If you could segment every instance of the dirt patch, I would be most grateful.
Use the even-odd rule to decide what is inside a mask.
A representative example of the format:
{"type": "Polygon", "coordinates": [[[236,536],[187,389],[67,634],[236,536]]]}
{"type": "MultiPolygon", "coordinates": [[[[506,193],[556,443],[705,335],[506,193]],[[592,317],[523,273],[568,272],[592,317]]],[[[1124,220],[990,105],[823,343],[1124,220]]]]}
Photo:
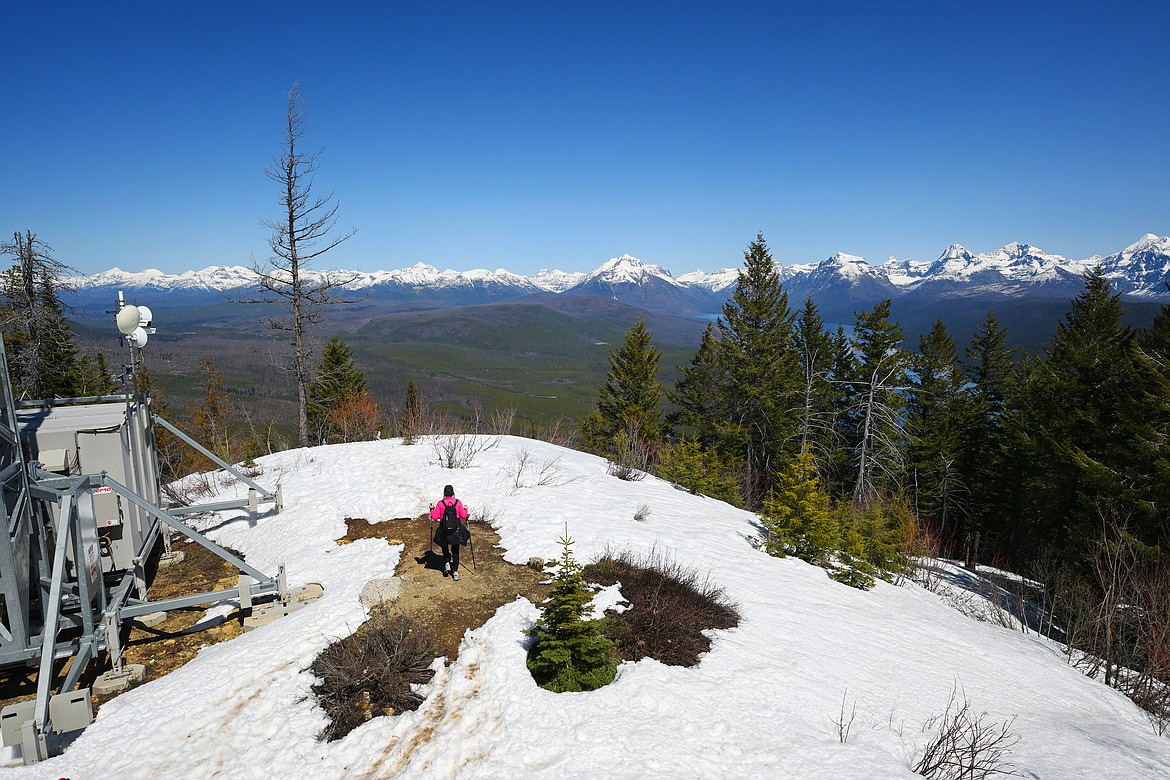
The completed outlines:
{"type": "Polygon", "coordinates": [[[546,597],[548,586],[541,583],[549,578],[542,571],[504,561],[499,535],[486,523],[471,523],[472,545],[462,548],[458,582],[444,575],[441,551],[431,540],[433,526],[427,514],[413,518],[400,518],[372,523],[362,519],[347,519],[347,535],[337,542],[345,543],[364,538],[381,538],[392,544],[404,544],[404,551],[394,574],[402,580],[400,596],[388,608],[416,619],[432,632],[438,653],[452,660],[456,657],[460,641],[467,630],[481,626],[503,605],[521,596],[538,603],[546,597]]]}

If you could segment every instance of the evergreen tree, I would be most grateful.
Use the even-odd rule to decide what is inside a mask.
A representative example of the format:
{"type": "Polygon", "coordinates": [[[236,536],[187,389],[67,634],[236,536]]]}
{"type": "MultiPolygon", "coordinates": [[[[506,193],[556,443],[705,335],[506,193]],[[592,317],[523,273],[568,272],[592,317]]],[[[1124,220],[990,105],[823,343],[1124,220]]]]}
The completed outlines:
{"type": "Polygon", "coordinates": [[[721,448],[747,464],[749,482],[747,492],[749,504],[757,507],[770,490],[777,472],[799,444],[800,397],[799,358],[793,346],[793,319],[776,268],[762,234],[758,234],[745,253],[745,267],[739,272],[735,292],[723,308],[717,324],[721,373],[725,378],[718,407],[721,448]]]}
{"type": "Polygon", "coordinates": [[[829,459],[836,446],[836,420],[842,401],[839,385],[833,382],[833,367],[837,354],[837,346],[832,335],[827,331],[814,301],[810,297],[796,317],[794,338],[800,364],[801,391],[800,418],[800,453],[813,452],[822,460],[829,459]]]}
{"type": "Polygon", "coordinates": [[[769,554],[781,557],[791,553],[808,562],[827,566],[841,544],[840,529],[830,507],[829,497],[821,485],[816,473],[815,459],[811,453],[805,452],[797,455],[781,475],[774,490],[765,503],[761,521],[763,532],[757,544],[769,554]]]}
{"type": "Polygon", "coordinates": [[[94,356],[86,355],[81,355],[78,360],[78,370],[79,382],[77,390],[79,396],[102,396],[117,392],[118,386],[106,360],[104,352],[97,350],[94,356]]]}
{"type": "Polygon", "coordinates": [[[854,444],[856,476],[852,496],[854,505],[860,506],[869,502],[882,484],[893,484],[900,477],[903,464],[902,435],[900,424],[903,401],[902,392],[906,379],[907,358],[899,346],[903,339],[900,323],[891,321],[891,299],[879,303],[870,311],[857,313],[853,339],[855,357],[854,374],[848,386],[850,393],[849,415],[853,430],[851,440],[854,444]]]}
{"type": "Polygon", "coordinates": [[[422,427],[423,413],[416,386],[412,379],[408,381],[403,404],[399,419],[399,432],[404,444],[413,444],[422,427]]]}
{"type": "Polygon", "coordinates": [[[556,692],[595,690],[611,682],[615,675],[618,662],[615,644],[600,633],[599,621],[584,619],[591,598],[581,573],[581,568],[570,551],[573,543],[566,528],[565,536],[559,540],[563,550],[548,599],[538,620],[527,632],[535,640],[528,653],[527,666],[540,687],[556,692]]]}
{"type": "Polygon", "coordinates": [[[618,453],[615,443],[623,436],[631,440],[626,446],[654,448],[662,439],[663,427],[660,405],[662,390],[657,377],[661,352],[650,344],[651,336],[644,320],[640,320],[627,332],[623,345],[610,354],[610,365],[605,384],[599,388],[597,411],[582,422],[581,429],[586,442],[594,451],[611,458],[617,457],[618,453]]]}
{"type": "Polygon", "coordinates": [[[713,325],[708,325],[704,332],[699,348],[687,366],[678,366],[679,377],[676,381],[674,390],[667,395],[676,408],[667,417],[668,422],[694,431],[702,448],[709,449],[716,445],[718,438],[718,422],[721,416],[719,404],[724,382],[719,363],[719,345],[715,335],[713,325]]]}
{"type": "Polygon", "coordinates": [[[313,378],[307,389],[309,431],[319,444],[341,441],[341,436],[333,418],[333,412],[344,404],[352,406],[368,393],[368,385],[363,374],[355,365],[352,351],[338,336],[333,336],[323,349],[321,359],[316,367],[313,378]]]}
{"type": "Polygon", "coordinates": [[[850,495],[856,481],[853,469],[854,443],[857,429],[855,415],[850,405],[855,402],[850,381],[858,374],[858,363],[852,343],[843,325],[839,325],[832,339],[833,358],[830,371],[834,388],[832,410],[832,427],[828,439],[830,446],[821,468],[825,481],[826,489],[832,497],[838,498],[850,495]]]}
{"type": "Polygon", "coordinates": [[[1150,433],[1145,391],[1149,380],[1138,360],[1134,332],[1122,323],[1120,298],[1098,268],[1085,276],[1085,290],[1074,299],[1029,387],[1028,412],[1034,450],[1031,477],[1027,490],[1037,543],[1052,540],[1067,558],[1081,558],[1099,529],[1103,507],[1130,519],[1130,529],[1141,542],[1157,544],[1163,533],[1159,527],[1166,517],[1149,500],[1151,470],[1162,456],[1150,433]]]}
{"type": "Polygon", "coordinates": [[[965,476],[960,467],[961,454],[968,449],[966,418],[968,407],[964,393],[965,379],[961,371],[956,343],[940,319],[935,322],[930,332],[919,337],[919,352],[911,360],[915,381],[909,394],[907,407],[908,455],[918,509],[937,520],[946,538],[957,536],[957,526],[966,510],[968,489],[965,476]]]}
{"type": "Polygon", "coordinates": [[[969,491],[965,528],[962,540],[968,564],[974,566],[984,537],[993,536],[986,543],[995,551],[1006,551],[1010,546],[1015,524],[1006,521],[1017,513],[1008,510],[1019,491],[1020,465],[1027,448],[1018,439],[1015,427],[1020,381],[1015,351],[1006,347],[1007,333],[993,313],[976,327],[962,366],[968,382],[965,446],[960,452],[958,471],[965,476],[969,491]]]}
{"type": "Polygon", "coordinates": [[[79,382],[76,348],[59,295],[59,279],[69,268],[53,257],[51,247],[29,231],[14,234],[12,242],[0,245],[0,254],[12,255],[14,262],[0,280],[0,323],[3,327],[7,347],[9,371],[15,396],[25,398],[47,398],[57,396],[76,396],[79,382]]]}
{"type": "MultiPolygon", "coordinates": [[[[1140,335],[1140,359],[1142,368],[1148,380],[1146,398],[1148,427],[1146,434],[1155,442],[1170,442],[1170,306],[1163,305],[1148,331],[1140,335]]],[[[1157,512],[1165,518],[1170,511],[1170,453],[1166,452],[1165,447],[1151,446],[1148,441],[1145,446],[1154,451],[1155,457],[1150,465],[1149,476],[1152,481],[1150,498],[1157,512]]],[[[1161,545],[1170,550],[1170,540],[1166,539],[1167,530],[1163,532],[1161,545]]]]}
{"type": "Polygon", "coordinates": [[[902,551],[908,544],[908,538],[913,536],[915,525],[911,511],[903,502],[896,500],[872,500],[862,507],[843,503],[838,508],[838,520],[841,530],[842,545],[838,555],[837,567],[829,576],[836,580],[861,589],[873,587],[875,575],[889,581],[899,574],[904,574],[909,568],[908,561],[902,551]]]}

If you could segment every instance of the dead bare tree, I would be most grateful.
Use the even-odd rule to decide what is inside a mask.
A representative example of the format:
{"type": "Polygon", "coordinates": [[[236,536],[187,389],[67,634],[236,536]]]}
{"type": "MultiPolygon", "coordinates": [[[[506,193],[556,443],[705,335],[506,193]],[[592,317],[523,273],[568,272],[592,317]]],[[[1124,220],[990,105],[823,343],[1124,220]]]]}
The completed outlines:
{"type": "Polygon", "coordinates": [[[41,398],[56,394],[70,394],[74,383],[68,374],[77,366],[72,334],[65,319],[65,308],[59,299],[59,291],[71,289],[61,279],[71,268],[54,257],[50,246],[30,231],[13,233],[13,241],[0,244],[0,255],[11,255],[14,264],[0,276],[0,325],[8,338],[8,362],[16,392],[23,397],[41,398]]]}
{"type": "Polygon", "coordinates": [[[897,392],[903,389],[891,383],[902,371],[900,354],[892,351],[881,357],[862,386],[863,390],[858,402],[858,410],[862,421],[858,451],[858,472],[852,497],[853,505],[860,507],[867,503],[876,492],[877,473],[894,474],[901,469],[902,460],[899,438],[901,434],[900,421],[900,409],[895,402],[897,392]]]}
{"type": "Polygon", "coordinates": [[[338,204],[334,202],[332,193],[323,197],[312,195],[313,181],[321,151],[305,152],[301,144],[308,132],[304,102],[297,83],[288,92],[284,149],[263,173],[280,186],[280,217],[262,222],[272,233],[268,241],[271,254],[264,266],[253,259],[252,270],[257,274],[260,296],[252,303],[277,303],[287,308],[287,314],[267,321],[271,328],[288,333],[292,351],[289,367],[296,383],[298,416],[298,439],[301,446],[308,445],[307,387],[314,376],[308,331],[319,322],[327,306],[344,303],[343,290],[356,277],[327,271],[310,274],[308,268],[311,263],[352,236],[357,230],[332,235],[337,219],[338,204]]]}

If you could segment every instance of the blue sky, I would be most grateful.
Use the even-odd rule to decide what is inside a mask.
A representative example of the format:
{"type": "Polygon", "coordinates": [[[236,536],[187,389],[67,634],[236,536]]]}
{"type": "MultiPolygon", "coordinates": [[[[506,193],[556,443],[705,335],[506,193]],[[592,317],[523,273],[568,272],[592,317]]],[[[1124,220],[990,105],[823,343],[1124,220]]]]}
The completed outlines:
{"type": "Polygon", "coordinates": [[[623,252],[680,272],[740,265],[746,244],[761,230],[781,263],[812,262],[843,250],[879,263],[889,256],[933,259],[954,241],[978,253],[1017,240],[1075,258],[1117,251],[1146,233],[1170,234],[1169,49],[1160,43],[1170,25],[1168,3],[711,3],[407,2],[316,3],[91,3],[9,3],[0,80],[4,112],[0,127],[0,232],[31,229],[79,271],[158,268],[169,272],[267,258],[265,218],[278,215],[277,188],[261,171],[278,151],[288,88],[297,80],[308,105],[309,147],[323,149],[315,188],[338,199],[341,228],[359,230],[318,265],[370,270],[427,262],[439,267],[588,270],[623,252]]]}

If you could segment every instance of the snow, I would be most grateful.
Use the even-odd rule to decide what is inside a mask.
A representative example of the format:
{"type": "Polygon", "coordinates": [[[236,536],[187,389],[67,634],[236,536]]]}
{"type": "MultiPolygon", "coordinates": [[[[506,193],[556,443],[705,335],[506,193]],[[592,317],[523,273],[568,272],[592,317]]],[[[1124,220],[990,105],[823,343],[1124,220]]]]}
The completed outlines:
{"type": "Polygon", "coordinates": [[[739,268],[725,268],[710,273],[697,269],[692,272],[681,274],[674,278],[677,282],[691,286],[705,288],[714,292],[718,292],[732,286],[738,282],[739,268]]]}
{"type": "Polygon", "coordinates": [[[558,293],[577,285],[585,278],[585,274],[581,272],[570,273],[557,270],[542,269],[529,280],[540,289],[550,292],[558,293]]]}
{"type": "Polygon", "coordinates": [[[655,277],[674,283],[674,279],[668,270],[660,266],[646,263],[639,259],[626,253],[619,257],[611,259],[585,277],[584,282],[600,281],[609,284],[629,283],[638,284],[655,277]]]}
{"type": "MultiPolygon", "coordinates": [[[[609,476],[601,459],[527,439],[502,436],[463,470],[444,470],[427,438],[412,446],[389,440],[290,451],[262,458],[262,483],[283,485],[285,511],[256,518],[230,511],[200,521],[210,537],[238,550],[265,572],[284,562],[293,585],[313,581],[324,585],[324,597],[296,613],[229,642],[204,648],[187,666],[115,698],[64,754],[37,765],[0,770],[0,778],[389,777],[432,778],[906,778],[927,737],[921,725],[944,710],[955,687],[988,719],[1013,722],[1012,762],[1023,777],[1162,778],[1170,776],[1170,738],[1156,736],[1143,713],[1120,694],[1066,665],[1060,647],[1040,637],[969,619],[920,586],[883,583],[867,593],[830,581],[824,571],[793,558],[775,559],[751,547],[754,515],[656,480],[625,482],[609,476]],[[346,516],[376,520],[419,515],[449,482],[475,515],[495,518],[507,560],[556,559],[566,522],[579,560],[588,561],[607,549],[663,553],[711,578],[741,608],[742,622],[733,630],[711,632],[712,648],[695,669],[669,667],[652,660],[622,664],[613,684],[591,693],[555,694],[537,688],[525,668],[525,630],[538,615],[537,607],[522,598],[504,606],[483,626],[467,633],[454,663],[439,662],[420,710],[372,720],[336,743],[315,740],[326,721],[309,692],[314,679],[306,670],[322,647],[356,629],[366,615],[357,597],[366,581],[391,574],[402,550],[373,538],[339,546],[346,516]],[[528,487],[513,475],[524,458],[545,468],[545,484],[528,487]],[[856,711],[847,743],[837,739],[842,700],[856,711]],[[644,521],[633,520],[642,505],[652,508],[644,521]]],[[[610,588],[601,597],[611,604],[618,596],[610,588]]]]}

